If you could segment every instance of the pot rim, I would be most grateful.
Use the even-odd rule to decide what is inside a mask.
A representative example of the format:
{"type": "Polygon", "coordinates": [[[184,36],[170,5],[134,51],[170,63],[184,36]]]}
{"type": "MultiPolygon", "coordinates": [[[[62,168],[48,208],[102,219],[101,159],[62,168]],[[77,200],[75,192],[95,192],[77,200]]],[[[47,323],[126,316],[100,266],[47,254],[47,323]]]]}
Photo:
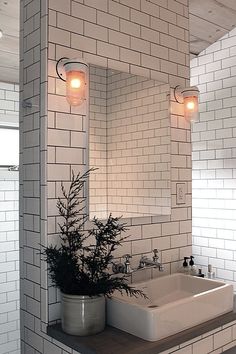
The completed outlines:
{"type": "Polygon", "coordinates": [[[66,298],[77,299],[84,300],[89,299],[87,300],[91,299],[95,299],[93,300],[106,297],[103,295],[105,294],[100,294],[91,296],[87,295],[78,295],[68,294],[61,292],[62,296],[66,298]]]}

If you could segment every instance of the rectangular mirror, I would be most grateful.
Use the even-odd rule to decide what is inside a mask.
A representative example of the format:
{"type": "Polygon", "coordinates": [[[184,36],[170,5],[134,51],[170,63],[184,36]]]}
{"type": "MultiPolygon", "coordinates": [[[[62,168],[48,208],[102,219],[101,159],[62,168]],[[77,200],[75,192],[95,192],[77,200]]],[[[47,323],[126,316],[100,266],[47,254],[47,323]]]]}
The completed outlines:
{"type": "Polygon", "coordinates": [[[89,167],[99,168],[91,173],[89,183],[89,218],[97,217],[103,219],[107,218],[110,212],[113,216],[134,217],[139,217],[170,214],[171,208],[170,177],[170,119],[169,115],[170,97],[170,88],[168,84],[159,82],[143,77],[100,67],[90,66],[89,95],[89,167]]]}

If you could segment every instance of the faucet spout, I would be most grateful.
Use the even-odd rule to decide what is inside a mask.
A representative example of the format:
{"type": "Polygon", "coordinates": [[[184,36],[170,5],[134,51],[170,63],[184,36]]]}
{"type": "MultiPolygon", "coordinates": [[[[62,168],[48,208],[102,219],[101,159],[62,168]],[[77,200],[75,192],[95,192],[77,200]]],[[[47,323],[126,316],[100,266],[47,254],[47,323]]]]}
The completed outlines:
{"type": "Polygon", "coordinates": [[[149,257],[143,256],[141,257],[138,269],[147,268],[159,268],[159,271],[164,271],[164,268],[162,264],[159,260],[158,251],[157,249],[153,249],[154,255],[152,259],[147,258],[149,257]]]}
{"type": "Polygon", "coordinates": [[[142,269],[153,268],[158,268],[160,272],[161,271],[164,271],[164,268],[162,264],[159,260],[158,251],[157,249],[154,249],[154,255],[152,259],[150,259],[146,256],[142,256],[139,262],[139,266],[135,269],[131,268],[130,259],[133,257],[129,254],[125,254],[125,255],[121,257],[125,260],[124,261],[123,263],[113,263],[112,270],[114,274],[122,273],[130,275],[134,272],[138,271],[142,269]]]}

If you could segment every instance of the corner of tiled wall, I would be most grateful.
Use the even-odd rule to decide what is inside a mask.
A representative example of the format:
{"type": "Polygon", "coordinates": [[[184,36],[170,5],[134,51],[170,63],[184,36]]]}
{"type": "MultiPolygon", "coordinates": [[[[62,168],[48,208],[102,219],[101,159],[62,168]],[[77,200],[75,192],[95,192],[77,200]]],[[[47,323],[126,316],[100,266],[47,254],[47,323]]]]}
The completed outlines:
{"type": "Polygon", "coordinates": [[[235,117],[236,109],[236,72],[235,68],[236,52],[236,30],[234,29],[205,50],[195,59],[191,60],[191,80],[193,85],[197,85],[200,90],[200,121],[193,125],[192,139],[193,159],[193,250],[198,264],[207,273],[207,264],[212,264],[217,278],[233,284],[236,291],[236,270],[235,261],[236,237],[235,204],[236,189],[235,172],[236,121],[235,117]]]}
{"type": "MultiPolygon", "coordinates": [[[[185,86],[189,84],[189,55],[188,0],[154,1],[138,0],[129,2],[106,0],[99,1],[89,0],[52,0],[41,2],[37,0],[21,0],[21,99],[29,98],[34,106],[32,110],[21,110],[20,124],[21,128],[21,166],[20,177],[21,205],[20,209],[21,267],[22,348],[25,353],[71,353],[70,349],[53,340],[45,334],[47,325],[50,320],[57,320],[60,306],[58,292],[51,288],[49,293],[44,261],[39,258],[40,245],[55,240],[57,217],[55,202],[60,190],[60,181],[69,182],[72,169],[84,170],[86,166],[85,116],[66,102],[64,84],[56,76],[55,68],[56,60],[63,56],[72,57],[81,57],[90,64],[101,66],[143,76],[170,84],[172,88],[177,84],[185,86]]],[[[184,120],[182,106],[175,103],[171,95],[171,215],[128,219],[131,237],[124,247],[134,255],[134,259],[156,247],[161,250],[161,257],[167,273],[175,271],[179,267],[181,257],[191,254],[191,152],[190,127],[184,120]],[[181,205],[176,204],[176,185],[179,181],[186,186],[186,203],[181,205]]]]}

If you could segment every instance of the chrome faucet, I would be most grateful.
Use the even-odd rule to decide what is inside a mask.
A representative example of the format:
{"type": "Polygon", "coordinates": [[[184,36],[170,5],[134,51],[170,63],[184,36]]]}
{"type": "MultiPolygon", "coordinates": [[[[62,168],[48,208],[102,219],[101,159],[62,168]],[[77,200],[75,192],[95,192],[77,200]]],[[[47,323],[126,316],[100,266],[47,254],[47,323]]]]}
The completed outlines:
{"type": "Polygon", "coordinates": [[[132,257],[130,254],[126,254],[121,257],[124,258],[124,263],[113,263],[112,268],[113,273],[116,274],[121,273],[130,274],[134,271],[131,267],[130,260],[132,257]]]}
{"type": "Polygon", "coordinates": [[[133,257],[129,254],[126,254],[122,257],[125,259],[124,266],[124,273],[129,274],[127,273],[131,273],[133,272],[133,268],[132,270],[130,263],[130,259],[133,257]]]}
{"type": "Polygon", "coordinates": [[[152,259],[150,259],[146,256],[142,256],[140,260],[139,267],[139,269],[150,267],[157,268],[159,268],[159,271],[164,271],[164,267],[163,266],[159,260],[158,251],[159,250],[155,249],[153,251],[154,255],[153,255],[152,259]]]}
{"type": "Polygon", "coordinates": [[[124,263],[113,263],[112,269],[115,274],[121,273],[130,274],[133,272],[143,269],[152,268],[159,268],[159,271],[164,271],[164,267],[163,266],[159,260],[158,252],[157,248],[153,250],[154,255],[153,255],[152,259],[150,259],[146,256],[142,256],[139,262],[139,266],[135,269],[131,269],[130,259],[133,257],[129,254],[125,254],[122,258],[124,258],[124,263]]]}

